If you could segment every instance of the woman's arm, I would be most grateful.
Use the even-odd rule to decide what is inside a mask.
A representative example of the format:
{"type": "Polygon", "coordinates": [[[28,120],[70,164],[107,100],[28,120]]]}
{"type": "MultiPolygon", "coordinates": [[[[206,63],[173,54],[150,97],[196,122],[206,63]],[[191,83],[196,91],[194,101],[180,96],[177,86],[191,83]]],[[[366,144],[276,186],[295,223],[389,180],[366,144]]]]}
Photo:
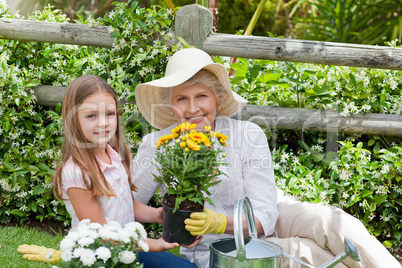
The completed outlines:
{"type": "MultiPolygon", "coordinates": [[[[234,234],[234,229],[233,225],[234,221],[234,217],[232,216],[228,216],[226,215],[227,220],[227,224],[226,228],[225,233],[230,234],[234,234]]],[[[255,220],[257,231],[258,236],[263,235],[264,235],[264,230],[259,220],[255,216],[255,220]]],[[[247,221],[245,216],[244,214],[242,218],[243,224],[243,233],[246,235],[248,235],[248,228],[247,221]]]]}
{"type": "Polygon", "coordinates": [[[107,223],[103,211],[99,202],[93,195],[91,191],[79,188],[70,188],[67,190],[67,194],[73,207],[77,217],[79,221],[86,219],[90,219],[92,223],[93,222],[97,222],[103,225],[107,223]]]}
{"type": "MultiPolygon", "coordinates": [[[[272,159],[266,136],[260,127],[255,124],[250,122],[246,122],[242,129],[242,137],[241,156],[242,154],[241,166],[244,183],[245,196],[249,198],[252,205],[256,221],[258,236],[262,235],[267,236],[271,234],[275,231],[275,225],[278,217],[277,202],[277,190],[274,175],[272,159]]],[[[245,217],[243,217],[243,230],[247,231],[248,228],[246,222],[245,217]]],[[[233,224],[230,224],[231,228],[233,228],[233,224]]]]}

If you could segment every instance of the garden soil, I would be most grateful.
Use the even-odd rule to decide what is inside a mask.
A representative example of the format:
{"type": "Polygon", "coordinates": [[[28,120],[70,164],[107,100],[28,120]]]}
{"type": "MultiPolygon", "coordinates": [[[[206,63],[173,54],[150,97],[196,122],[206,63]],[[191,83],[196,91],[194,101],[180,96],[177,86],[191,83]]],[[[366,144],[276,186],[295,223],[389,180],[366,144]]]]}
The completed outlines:
{"type": "MultiPolygon", "coordinates": [[[[181,203],[179,207],[179,210],[192,211],[196,211],[203,210],[203,205],[194,202],[187,199],[181,203]]],[[[169,195],[166,193],[163,198],[161,203],[171,208],[174,208],[175,204],[176,196],[172,195],[169,195]]]]}

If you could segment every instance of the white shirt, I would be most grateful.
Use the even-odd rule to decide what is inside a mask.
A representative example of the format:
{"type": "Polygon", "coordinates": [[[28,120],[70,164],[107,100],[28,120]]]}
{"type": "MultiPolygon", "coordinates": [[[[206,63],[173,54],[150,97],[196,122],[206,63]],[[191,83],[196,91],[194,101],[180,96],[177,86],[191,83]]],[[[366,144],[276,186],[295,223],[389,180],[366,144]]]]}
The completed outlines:
{"type": "MultiPolygon", "coordinates": [[[[120,155],[109,145],[107,145],[106,150],[111,160],[111,165],[99,161],[101,170],[117,197],[109,197],[101,196],[98,199],[107,222],[114,221],[119,222],[123,227],[126,223],[135,221],[132,195],[128,180],[128,176],[121,159],[120,155]]],[[[85,185],[83,176],[79,167],[75,165],[71,158],[70,158],[63,168],[62,176],[63,194],[64,201],[67,211],[72,217],[72,226],[71,231],[77,228],[79,221],[67,194],[67,190],[71,188],[76,188],[87,189],[85,185]]]]}
{"type": "MultiPolygon", "coordinates": [[[[234,206],[236,199],[247,196],[251,202],[255,216],[260,222],[264,230],[265,237],[271,235],[274,231],[276,221],[278,217],[277,204],[277,189],[275,183],[271,156],[266,137],[261,128],[255,124],[248,121],[238,121],[225,116],[217,116],[215,124],[215,131],[227,135],[229,146],[224,148],[226,155],[226,161],[231,164],[219,168],[228,176],[219,176],[221,182],[210,189],[211,199],[216,206],[205,205],[216,212],[226,215],[234,215],[234,206]]],[[[157,172],[154,165],[155,151],[155,143],[159,137],[170,133],[170,131],[179,124],[175,124],[165,129],[146,135],[133,162],[132,171],[134,183],[139,189],[134,195],[136,199],[146,204],[160,186],[162,195],[167,191],[163,187],[155,182],[152,174],[157,172]]],[[[209,260],[209,250],[207,245],[199,245],[195,256],[202,267],[206,267],[209,260]]],[[[234,236],[226,234],[206,234],[202,241],[211,242],[218,239],[234,236]]],[[[187,249],[181,246],[181,252],[188,260],[192,260],[193,249],[187,249]]]]}

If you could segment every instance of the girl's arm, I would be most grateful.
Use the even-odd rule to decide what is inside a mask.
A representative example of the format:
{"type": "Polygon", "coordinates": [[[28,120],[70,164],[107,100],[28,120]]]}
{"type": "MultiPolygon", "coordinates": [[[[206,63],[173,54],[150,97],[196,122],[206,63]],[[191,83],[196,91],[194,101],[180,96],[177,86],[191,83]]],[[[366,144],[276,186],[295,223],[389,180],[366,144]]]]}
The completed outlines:
{"type": "Polygon", "coordinates": [[[162,207],[156,208],[151,207],[144,204],[137,200],[133,199],[133,203],[135,216],[136,221],[144,223],[158,223],[162,224],[163,222],[163,211],[162,207]]]}
{"type": "Polygon", "coordinates": [[[79,188],[69,188],[67,191],[67,195],[68,195],[77,217],[79,221],[86,219],[92,220],[90,221],[99,223],[103,225],[107,223],[102,209],[100,204],[97,199],[93,195],[91,191],[79,188]]]}

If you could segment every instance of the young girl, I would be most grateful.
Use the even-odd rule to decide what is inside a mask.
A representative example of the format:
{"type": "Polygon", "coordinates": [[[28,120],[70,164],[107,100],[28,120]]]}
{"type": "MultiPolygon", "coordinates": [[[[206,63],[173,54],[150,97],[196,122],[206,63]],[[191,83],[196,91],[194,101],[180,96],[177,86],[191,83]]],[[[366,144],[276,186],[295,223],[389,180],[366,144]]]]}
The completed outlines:
{"type": "MultiPolygon", "coordinates": [[[[137,187],[132,183],[130,170],[131,162],[131,154],[124,142],[118,114],[118,103],[116,94],[112,87],[101,78],[93,75],[85,75],[74,80],[67,88],[64,97],[62,115],[63,119],[64,139],[61,151],[62,155],[62,161],[53,178],[54,195],[65,202],[66,207],[72,218],[72,230],[76,229],[80,220],[86,219],[103,224],[112,221],[118,222],[123,226],[129,222],[137,221],[145,223],[155,222],[163,223],[162,208],[153,208],[145,205],[133,198],[132,191],[136,191],[137,187]]],[[[169,243],[161,239],[147,239],[150,251],[158,252],[178,247],[179,243],[169,243]]],[[[27,251],[35,251],[35,248],[28,248],[27,251]]],[[[35,260],[45,260],[37,258],[35,260]]]]}

